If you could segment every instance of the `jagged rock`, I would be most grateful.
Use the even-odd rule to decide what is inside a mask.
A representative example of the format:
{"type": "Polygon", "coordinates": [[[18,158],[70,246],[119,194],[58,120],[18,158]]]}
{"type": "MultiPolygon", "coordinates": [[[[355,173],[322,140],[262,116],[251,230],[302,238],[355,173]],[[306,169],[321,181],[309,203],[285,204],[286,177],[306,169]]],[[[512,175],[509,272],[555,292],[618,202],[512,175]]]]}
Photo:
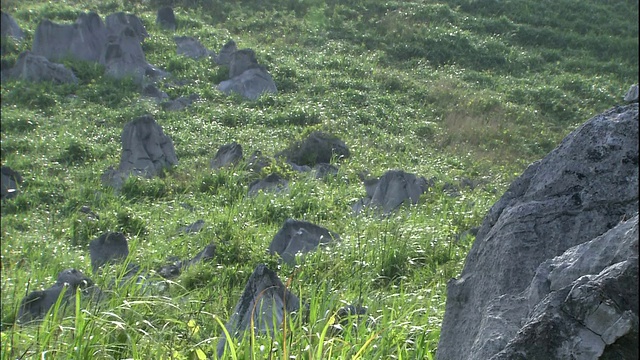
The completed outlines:
{"type": "Polygon", "coordinates": [[[307,165],[312,167],[320,163],[330,163],[332,159],[337,159],[348,158],[350,155],[350,151],[342,140],[335,136],[318,131],[314,131],[303,141],[295,143],[287,149],[277,154],[278,157],[283,156],[286,158],[287,162],[299,165],[307,165]]]}
{"type": "Polygon", "coordinates": [[[77,83],[78,80],[71,70],[67,69],[64,65],[53,63],[48,60],[43,56],[35,55],[28,51],[25,51],[19,55],[15,65],[13,68],[3,71],[3,80],[8,79],[21,79],[26,81],[37,82],[48,81],[59,84],[66,83],[77,83]]]}
{"type": "Polygon", "coordinates": [[[181,272],[196,264],[200,262],[206,262],[212,260],[214,257],[216,248],[214,244],[209,244],[200,252],[193,258],[189,260],[178,261],[172,264],[166,265],[161,268],[158,272],[162,277],[168,279],[173,278],[179,276],[181,272]]]}
{"type": "Polygon", "coordinates": [[[274,80],[268,72],[262,68],[252,68],[231,79],[221,82],[216,88],[226,94],[236,93],[239,94],[245,98],[252,100],[257,100],[263,93],[270,93],[277,94],[277,89],[274,80]]]}
{"type": "Polygon", "coordinates": [[[291,219],[287,219],[271,241],[268,250],[270,254],[279,254],[283,262],[289,265],[295,265],[296,261],[295,257],[298,252],[302,254],[316,250],[319,246],[328,244],[339,239],[339,235],[313,223],[291,219]]]}
{"type": "Polygon", "coordinates": [[[87,277],[81,272],[75,269],[68,269],[60,272],[54,285],[42,291],[33,291],[26,296],[21,301],[17,318],[20,323],[28,323],[43,318],[49,310],[58,300],[64,290],[62,306],[65,306],[69,300],[74,298],[78,288],[82,290],[82,294],[93,300],[99,300],[101,293],[100,289],[95,286],[92,280],[87,277]]]}
{"type": "MultiPolygon", "coordinates": [[[[142,84],[144,77],[154,78],[159,78],[165,75],[165,73],[149,64],[146,60],[141,44],[140,35],[130,26],[123,26],[120,32],[111,34],[107,37],[107,41],[105,49],[100,59],[100,63],[106,66],[105,74],[118,79],[131,76],[136,83],[142,84]]],[[[110,33],[115,30],[110,29],[110,33]]]]}
{"type": "Polygon", "coordinates": [[[18,195],[18,185],[22,183],[23,179],[19,173],[6,166],[2,166],[0,169],[1,181],[0,185],[1,195],[1,200],[13,198],[18,195]]]}
{"type": "Polygon", "coordinates": [[[224,65],[228,66],[231,64],[232,54],[238,50],[236,44],[233,40],[229,40],[223,47],[217,56],[215,56],[215,62],[219,65],[224,65]]]}
{"type": "Polygon", "coordinates": [[[265,192],[279,192],[284,191],[288,189],[288,181],[283,178],[278,174],[273,173],[262,179],[253,181],[249,186],[248,196],[257,195],[260,191],[265,192]]]}
{"type": "Polygon", "coordinates": [[[89,242],[89,247],[91,263],[93,272],[97,272],[99,268],[108,263],[115,263],[124,260],[129,254],[128,244],[124,234],[117,232],[108,232],[89,242]]]}
{"type": "Polygon", "coordinates": [[[119,36],[126,28],[130,28],[133,32],[132,36],[136,38],[141,44],[149,35],[140,19],[135,14],[127,14],[123,12],[117,12],[107,16],[105,19],[106,28],[109,36],[119,36]]]}
{"type": "Polygon", "coordinates": [[[32,47],[32,54],[46,57],[50,61],[58,61],[68,57],[79,60],[97,62],[99,61],[107,38],[107,30],[100,16],[93,12],[80,14],[74,24],[56,24],[47,19],[43,19],[37,27],[32,47]]]}
{"type": "Polygon", "coordinates": [[[167,7],[162,7],[157,11],[156,24],[162,28],[166,30],[175,31],[177,27],[177,24],[174,12],[172,7],[166,6],[167,7]]]}
{"type": "Polygon", "coordinates": [[[177,45],[177,54],[185,56],[194,59],[198,59],[212,55],[211,52],[207,49],[196,39],[192,37],[186,36],[178,36],[173,38],[177,45]]]}
{"type": "Polygon", "coordinates": [[[626,94],[625,93],[624,101],[629,102],[638,102],[639,98],[639,85],[637,84],[633,84],[630,88],[626,94]]]}
{"type": "Polygon", "coordinates": [[[24,33],[12,16],[5,12],[1,10],[0,29],[0,36],[3,42],[6,38],[10,37],[17,41],[20,41],[24,39],[24,33]]]}
{"type": "Polygon", "coordinates": [[[380,179],[365,179],[364,182],[367,197],[362,199],[352,206],[355,213],[359,213],[366,207],[370,207],[380,211],[384,214],[389,214],[401,205],[406,202],[413,204],[417,204],[421,195],[427,190],[427,180],[423,177],[418,177],[413,174],[405,172],[401,170],[389,170],[380,179]]]}
{"type": "Polygon", "coordinates": [[[501,335],[490,320],[509,318],[502,313],[506,309],[512,316],[519,313],[512,325],[520,328],[515,335],[500,352],[490,359],[512,359],[522,357],[529,359],[562,359],[583,358],[638,359],[638,215],[632,219],[622,223],[606,233],[588,242],[572,247],[560,256],[546,261],[539,266],[529,287],[517,296],[505,296],[499,299],[502,303],[497,312],[494,306],[492,315],[483,319],[483,325],[497,336],[501,335]],[[545,344],[545,346],[532,346],[532,344],[545,344]]]}
{"type": "Polygon", "coordinates": [[[182,227],[177,231],[180,233],[187,233],[187,234],[200,232],[204,227],[205,222],[201,219],[198,220],[192,224],[184,227],[182,227]]]}
{"type": "Polygon", "coordinates": [[[229,166],[234,166],[238,164],[243,157],[242,146],[236,142],[232,142],[232,143],[221,146],[218,150],[214,158],[211,162],[211,168],[217,169],[229,166]]]}
{"type": "MultiPolygon", "coordinates": [[[[558,314],[542,301],[536,305],[522,301],[523,306],[518,306],[517,297],[531,284],[534,277],[544,277],[545,269],[539,265],[564,253],[569,249],[599,236],[615,226],[623,217],[631,218],[638,212],[638,103],[614,108],[594,117],[567,136],[558,147],[541,160],[530,165],[521,176],[514,181],[504,195],[488,212],[479,230],[460,277],[449,282],[446,307],[437,354],[438,360],[459,359],[489,359],[509,347],[512,341],[514,346],[535,331],[541,336],[552,328],[556,339],[545,347],[557,349],[558,344],[566,347],[563,351],[575,349],[577,354],[596,343],[592,335],[581,345],[566,337],[576,333],[565,332],[566,325],[559,326],[554,319],[558,314]],[[549,320],[545,325],[535,325],[534,315],[549,320]],[[535,309],[542,309],[546,306],[548,310],[538,314],[535,309]],[[528,325],[522,323],[528,317],[532,322],[528,325]]],[[[542,299],[553,297],[564,300],[562,289],[573,291],[571,277],[586,275],[581,281],[592,282],[600,270],[583,268],[585,273],[564,272],[570,277],[558,282],[552,274],[548,286],[556,280],[555,291],[546,296],[539,285],[533,287],[542,299]]],[[[587,252],[580,262],[590,262],[599,258],[592,252],[587,252]]],[[[571,265],[568,261],[556,265],[558,275],[571,265]]],[[[624,335],[620,340],[604,348],[606,353],[620,342],[629,342],[624,335]]],[[[638,293],[636,288],[626,290],[637,299],[638,293]]],[[[610,297],[617,296],[607,290],[601,296],[610,297]]],[[[535,358],[521,355],[516,358],[535,358]]],[[[581,282],[574,289],[586,284],[581,282]]],[[[556,301],[548,298],[549,304],[556,301]]]]}
{"type": "MultiPolygon", "coordinates": [[[[225,326],[230,335],[234,338],[240,337],[242,333],[252,326],[256,332],[274,334],[277,328],[284,320],[287,313],[299,311],[300,305],[299,298],[289,291],[274,272],[267,268],[264,264],[259,264],[250,277],[240,298],[234,309],[233,314],[225,326]]],[[[220,359],[224,353],[228,339],[223,335],[217,346],[217,355],[220,359]]]]}
{"type": "Polygon", "coordinates": [[[251,49],[242,49],[236,51],[232,53],[229,66],[229,77],[230,79],[238,76],[250,69],[261,67],[258,63],[255,52],[251,49]]]}
{"type": "Polygon", "coordinates": [[[161,104],[162,108],[166,111],[179,111],[184,109],[200,99],[199,95],[194,93],[187,97],[180,97],[173,100],[167,101],[161,104]]]}
{"type": "Polygon", "coordinates": [[[338,167],[334,165],[327,163],[318,163],[313,167],[313,171],[316,179],[320,179],[329,176],[337,175],[338,171],[338,167]]]}
{"type": "Polygon", "coordinates": [[[102,177],[102,181],[107,185],[119,189],[129,175],[143,176],[149,178],[158,175],[165,169],[177,164],[178,162],[172,140],[163,133],[162,129],[155,121],[151,115],[146,115],[135,119],[125,125],[121,135],[122,147],[122,154],[120,164],[117,171],[112,168],[108,169],[102,177]]]}

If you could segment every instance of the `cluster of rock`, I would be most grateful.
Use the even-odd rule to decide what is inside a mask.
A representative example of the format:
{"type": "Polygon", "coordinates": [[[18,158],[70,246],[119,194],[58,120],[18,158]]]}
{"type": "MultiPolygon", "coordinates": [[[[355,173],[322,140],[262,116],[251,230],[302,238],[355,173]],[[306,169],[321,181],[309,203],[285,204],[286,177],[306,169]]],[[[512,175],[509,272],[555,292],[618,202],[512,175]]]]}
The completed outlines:
{"type": "Polygon", "coordinates": [[[436,359],[638,359],[638,153],[638,102],[631,104],[614,108],[591,119],[565,138],[560,145],[543,159],[530,165],[490,210],[484,220],[459,278],[451,280],[448,286],[446,309],[436,359]]]}
{"type": "MultiPolygon", "coordinates": [[[[33,82],[48,81],[56,83],[77,83],[78,80],[73,71],[58,63],[66,58],[97,63],[105,66],[105,74],[118,79],[130,77],[144,88],[143,94],[164,101],[169,97],[154,85],[157,80],[168,77],[168,73],[148,63],[141,45],[149,36],[141,20],[136,15],[119,12],[108,15],[104,20],[95,12],[80,14],[74,24],[60,24],[44,19],[38,24],[31,50],[20,54],[14,66],[9,69],[2,69],[2,79],[20,79],[33,82]]],[[[224,46],[218,55],[204,47],[197,39],[187,36],[176,36],[177,54],[196,59],[211,58],[215,64],[229,67],[229,78],[216,86],[220,91],[228,94],[236,93],[245,98],[255,100],[264,93],[278,93],[275,82],[265,67],[259,64],[252,49],[237,49],[235,42],[231,40],[224,46]]],[[[10,37],[18,41],[24,39],[24,34],[14,19],[8,14],[2,12],[2,39],[10,37]]],[[[156,23],[163,29],[175,31],[177,24],[172,7],[162,7],[158,12],[156,23]]],[[[190,96],[171,100],[162,106],[165,110],[172,111],[183,109],[200,97],[196,94],[190,96]]]]}

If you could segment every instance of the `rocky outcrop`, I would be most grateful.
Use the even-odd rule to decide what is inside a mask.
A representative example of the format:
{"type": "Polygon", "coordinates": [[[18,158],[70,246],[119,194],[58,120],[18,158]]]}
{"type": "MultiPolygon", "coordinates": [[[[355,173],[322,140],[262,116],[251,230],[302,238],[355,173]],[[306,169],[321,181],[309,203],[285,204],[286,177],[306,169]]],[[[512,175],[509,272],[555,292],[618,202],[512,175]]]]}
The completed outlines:
{"type": "Polygon", "coordinates": [[[58,84],[69,83],[76,84],[78,80],[71,70],[61,64],[53,63],[43,56],[34,55],[27,50],[19,55],[14,68],[2,71],[2,79],[19,79],[32,82],[50,82],[58,84]]]}
{"type": "Polygon", "coordinates": [[[286,158],[287,162],[299,165],[307,165],[312,167],[320,163],[329,163],[333,160],[337,160],[350,157],[350,152],[344,141],[333,135],[318,131],[314,131],[306,138],[302,141],[294,143],[289,148],[277,154],[278,158],[282,156],[286,158]]]}
{"type": "Polygon", "coordinates": [[[135,119],[126,124],[121,134],[122,148],[122,154],[120,163],[117,170],[110,168],[102,175],[102,181],[107,185],[119,189],[129,175],[133,174],[150,178],[159,174],[165,169],[178,164],[178,160],[175,151],[172,140],[164,134],[161,127],[156,123],[154,118],[150,114],[135,119]]]}
{"type": "MultiPolygon", "coordinates": [[[[637,267],[637,243],[621,253],[627,255],[605,259],[601,254],[608,252],[594,248],[571,260],[577,250],[607,242],[602,238],[583,248],[571,248],[598,237],[617,225],[624,218],[633,218],[638,210],[638,103],[611,109],[591,119],[566,137],[561,144],[543,159],[531,164],[489,211],[479,230],[460,277],[449,282],[446,308],[437,355],[439,360],[507,358],[510,350],[541,337],[553,329],[554,341],[544,346],[562,358],[566,353],[579,358],[592,358],[597,352],[623,351],[631,344],[637,348],[637,303],[634,318],[627,311],[635,311],[620,300],[612,290],[630,282],[627,278],[637,267]],[[579,328],[574,322],[581,322],[587,328],[579,328]],[[581,263],[572,268],[571,261],[581,263]],[[549,260],[562,255],[564,259],[549,260]],[[607,304],[612,299],[616,304],[607,304]]],[[[518,358],[536,358],[530,350],[518,350],[518,358]],[[524,351],[534,357],[521,356],[524,351]]],[[[632,299],[638,297],[637,287],[623,290],[632,299]]],[[[627,241],[617,237],[620,243],[627,241]]]]}
{"type": "MultiPolygon", "coordinates": [[[[300,300],[286,288],[275,272],[267,268],[264,264],[259,264],[250,277],[240,298],[234,309],[233,314],[225,326],[230,335],[235,338],[241,337],[242,333],[253,326],[256,332],[274,334],[277,329],[283,322],[288,313],[299,311],[300,305],[300,300]]],[[[228,339],[223,335],[217,346],[218,359],[223,357],[228,339]]]]}
{"type": "Polygon", "coordinates": [[[313,223],[291,219],[287,219],[271,241],[268,250],[270,254],[276,254],[280,256],[283,262],[293,266],[296,262],[296,255],[310,252],[316,250],[319,246],[323,246],[339,239],[339,235],[313,223]]]}
{"type": "Polygon", "coordinates": [[[364,184],[367,196],[356,203],[352,207],[355,213],[359,213],[368,207],[381,212],[386,215],[397,209],[404,203],[417,204],[421,195],[427,190],[428,181],[423,177],[417,177],[416,175],[399,170],[392,170],[386,172],[381,178],[363,179],[364,184]]]}
{"type": "Polygon", "coordinates": [[[231,62],[232,54],[238,50],[235,41],[229,40],[222,48],[217,56],[214,57],[216,64],[220,65],[229,66],[231,62]]]}
{"type": "MultiPolygon", "coordinates": [[[[265,93],[277,93],[277,88],[273,79],[264,67],[258,64],[254,51],[250,49],[241,49],[231,53],[229,64],[229,79],[220,83],[217,87],[217,89],[227,94],[236,93],[250,100],[255,100],[265,93]]],[[[227,62],[225,58],[221,58],[222,52],[215,60],[227,62]]],[[[236,45],[234,43],[227,48],[230,49],[236,45]]]]}
{"type": "Polygon", "coordinates": [[[84,14],[80,14],[74,24],[60,24],[54,23],[47,19],[42,20],[37,27],[32,47],[32,54],[46,57],[50,61],[58,61],[68,57],[80,60],[98,62],[103,51],[107,36],[107,29],[99,15],[93,12],[84,14]]]}
{"type": "Polygon", "coordinates": [[[257,195],[260,192],[280,192],[288,190],[288,181],[278,174],[277,173],[273,173],[264,178],[253,181],[249,186],[248,195],[251,196],[257,195]]]}

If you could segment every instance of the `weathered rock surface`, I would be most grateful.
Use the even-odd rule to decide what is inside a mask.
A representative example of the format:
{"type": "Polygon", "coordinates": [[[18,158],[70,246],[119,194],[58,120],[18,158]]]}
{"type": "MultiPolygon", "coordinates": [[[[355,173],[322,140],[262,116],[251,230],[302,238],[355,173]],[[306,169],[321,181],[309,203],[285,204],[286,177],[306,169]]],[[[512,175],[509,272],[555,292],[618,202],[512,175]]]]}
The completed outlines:
{"type": "Polygon", "coordinates": [[[136,83],[142,84],[144,77],[157,78],[163,76],[163,72],[155,68],[147,62],[141,44],[140,35],[131,26],[123,26],[119,33],[113,33],[108,36],[104,51],[100,59],[100,63],[106,66],[105,74],[118,79],[126,77],[132,77],[136,83]]]}
{"type": "Polygon", "coordinates": [[[179,97],[173,100],[169,100],[161,104],[162,108],[166,111],[179,111],[184,109],[191,105],[200,99],[199,95],[194,93],[187,97],[179,97]]]}
{"type": "Polygon", "coordinates": [[[218,150],[214,158],[211,162],[211,168],[216,169],[231,166],[235,166],[242,160],[243,156],[242,146],[236,142],[231,142],[233,143],[222,145],[218,150]]]}
{"type": "Polygon", "coordinates": [[[74,24],[60,24],[54,23],[47,19],[43,19],[37,27],[32,47],[32,54],[46,57],[50,61],[58,61],[68,57],[80,60],[98,62],[103,51],[107,36],[107,29],[99,15],[91,11],[90,13],[80,14],[74,24]]]}
{"type": "Polygon", "coordinates": [[[223,65],[228,66],[231,64],[232,54],[238,50],[236,44],[233,40],[229,40],[223,47],[217,56],[215,56],[215,62],[219,65],[223,65]]]}
{"type": "Polygon", "coordinates": [[[137,39],[139,43],[142,43],[149,35],[140,19],[135,15],[122,12],[116,12],[105,17],[105,24],[108,32],[108,36],[119,36],[126,28],[130,28],[133,32],[133,36],[137,39]]]}
{"type": "MultiPolygon", "coordinates": [[[[560,256],[546,261],[539,266],[529,287],[519,295],[500,298],[502,308],[522,311],[517,320],[524,319],[521,324],[515,323],[519,330],[503,349],[490,359],[513,359],[519,356],[529,359],[547,358],[554,359],[588,358],[638,359],[638,215],[632,219],[622,223],[606,233],[590,241],[571,248],[560,256]],[[545,346],[534,346],[530,344],[545,344],[545,346]]],[[[490,315],[492,319],[506,318],[499,311],[490,315]]],[[[486,316],[482,324],[490,325],[486,316]]],[[[496,328],[488,325],[490,331],[496,328]]]]}
{"type": "Polygon", "coordinates": [[[0,38],[4,39],[10,37],[17,41],[20,41],[24,39],[24,33],[15,20],[11,15],[1,10],[0,29],[0,38]]]}
{"type": "Polygon", "coordinates": [[[129,175],[134,175],[143,176],[149,178],[160,174],[164,169],[179,164],[175,151],[172,140],[162,132],[162,128],[158,125],[153,117],[149,115],[145,115],[135,119],[125,125],[121,135],[122,147],[122,154],[120,163],[117,170],[112,168],[108,169],[102,177],[102,181],[107,185],[119,189],[129,175]]]}
{"type": "Polygon", "coordinates": [[[369,207],[384,214],[389,214],[404,203],[417,204],[421,195],[428,189],[428,181],[423,177],[417,177],[416,175],[399,170],[390,170],[378,179],[364,179],[364,183],[367,196],[352,206],[352,209],[357,213],[361,212],[365,207],[369,207]]]}
{"type": "MultiPolygon", "coordinates": [[[[562,254],[573,247],[600,236],[618,224],[623,217],[632,218],[638,212],[638,103],[611,109],[591,119],[566,137],[561,144],[543,159],[531,164],[489,211],[479,230],[460,277],[449,282],[446,308],[437,355],[437,359],[488,359],[504,350],[505,354],[523,344],[524,339],[540,338],[553,329],[555,342],[543,345],[561,356],[568,353],[577,358],[590,358],[602,348],[605,354],[632,344],[637,348],[637,327],[623,330],[637,322],[637,303],[635,310],[636,321],[627,311],[629,307],[611,290],[629,283],[625,280],[635,266],[637,285],[637,259],[612,256],[609,260],[603,256],[608,250],[592,250],[572,259],[569,251],[563,260],[554,260],[541,266],[546,261],[562,254]],[[586,331],[565,321],[555,309],[559,303],[568,317],[578,318],[586,316],[593,322],[586,331]],[[569,309],[600,304],[599,295],[604,307],[581,312],[569,309]],[[526,300],[517,300],[530,285],[526,300]],[[614,327],[610,322],[617,317],[620,323],[614,327]],[[615,304],[609,304],[607,298],[615,299],[615,304]],[[586,302],[587,297],[597,298],[586,302]]],[[[630,287],[622,292],[638,299],[637,288],[630,287]]],[[[535,344],[527,350],[520,349],[517,358],[536,358],[523,356],[521,351],[530,352],[535,344]]],[[[632,247],[637,255],[637,241],[632,247]]],[[[593,244],[607,242],[601,238],[593,244]]]]}
{"type": "Polygon", "coordinates": [[[31,292],[21,300],[17,318],[20,323],[28,323],[43,318],[52,306],[57,302],[60,295],[64,292],[62,306],[66,306],[68,300],[75,298],[77,289],[82,289],[82,295],[90,299],[97,300],[101,297],[101,290],[95,286],[92,280],[76,269],[68,269],[60,272],[54,285],[44,290],[31,292]]]}
{"type": "Polygon", "coordinates": [[[340,159],[350,157],[350,152],[344,142],[337,137],[333,135],[318,131],[314,131],[306,138],[302,141],[295,143],[285,150],[276,155],[279,157],[284,156],[289,163],[293,163],[299,165],[307,165],[312,167],[320,163],[330,163],[332,159],[340,159]]]}
{"type": "Polygon", "coordinates": [[[92,270],[94,273],[98,271],[100,267],[108,263],[115,263],[124,260],[129,254],[128,244],[124,234],[117,232],[108,232],[89,242],[89,248],[92,270]]]}
{"type": "MultiPolygon", "coordinates": [[[[231,317],[225,326],[230,335],[234,338],[241,337],[243,332],[251,328],[252,324],[256,332],[273,334],[284,320],[287,313],[296,312],[300,307],[300,299],[287,289],[278,277],[276,273],[267,268],[263,263],[256,267],[249,279],[242,295],[235,307],[231,317]]],[[[224,353],[228,339],[223,335],[217,346],[217,354],[220,359],[224,353]]]]}
{"type": "Polygon", "coordinates": [[[277,192],[286,191],[288,188],[288,181],[275,172],[262,179],[253,181],[249,186],[248,196],[257,195],[260,191],[265,192],[277,192]]]}
{"type": "Polygon", "coordinates": [[[200,219],[195,222],[187,226],[182,227],[178,229],[178,232],[181,233],[191,234],[199,232],[204,228],[205,222],[204,220],[200,219]]]}
{"type": "Polygon", "coordinates": [[[23,180],[20,174],[7,166],[2,166],[0,169],[1,183],[0,181],[1,200],[13,198],[17,196],[19,188],[18,185],[22,183],[23,180]]]}
{"type": "Polygon", "coordinates": [[[271,159],[263,154],[259,150],[255,150],[252,154],[247,161],[246,166],[247,170],[251,171],[255,173],[258,173],[264,168],[271,165],[271,159]]]}
{"type": "Polygon", "coordinates": [[[175,31],[177,27],[177,24],[173,8],[169,6],[165,6],[158,9],[157,13],[156,22],[157,25],[166,30],[175,31]]]}
{"type": "Polygon", "coordinates": [[[287,219],[271,241],[268,250],[270,254],[278,254],[286,264],[295,265],[296,261],[296,254],[304,254],[316,250],[319,246],[326,245],[336,240],[339,240],[339,235],[313,223],[291,219],[287,219]]]}
{"type": "Polygon", "coordinates": [[[260,67],[258,68],[252,68],[228,80],[221,82],[216,88],[226,94],[236,93],[247,99],[254,100],[258,99],[263,93],[277,93],[277,88],[273,79],[267,71],[260,67]]]}
{"type": "Polygon", "coordinates": [[[186,36],[178,36],[173,38],[177,46],[177,54],[185,56],[194,59],[198,59],[210,56],[211,52],[205,47],[196,39],[192,37],[186,36]]]}
{"type": "Polygon", "coordinates": [[[214,257],[216,248],[214,244],[209,244],[200,252],[193,258],[189,260],[177,261],[172,264],[166,265],[161,268],[158,272],[161,276],[167,279],[173,278],[179,276],[181,272],[196,264],[200,262],[206,262],[212,260],[214,257]]]}
{"type": "Polygon", "coordinates": [[[53,63],[43,56],[34,55],[29,51],[25,51],[18,56],[15,66],[2,72],[2,79],[21,79],[26,81],[37,82],[49,81],[57,84],[68,83],[77,83],[78,80],[71,70],[61,64],[53,63]]]}

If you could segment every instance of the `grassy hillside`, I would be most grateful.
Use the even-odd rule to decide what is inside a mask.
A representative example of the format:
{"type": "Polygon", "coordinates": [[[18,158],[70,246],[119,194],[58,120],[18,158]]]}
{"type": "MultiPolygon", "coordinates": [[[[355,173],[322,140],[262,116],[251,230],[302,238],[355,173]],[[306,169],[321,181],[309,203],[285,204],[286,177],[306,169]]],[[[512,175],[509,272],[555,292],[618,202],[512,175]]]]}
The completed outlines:
{"type": "MultiPolygon", "coordinates": [[[[444,309],[447,279],[457,276],[473,238],[457,235],[480,224],[485,213],[526,165],[550,152],[564,136],[590,117],[622,102],[623,93],[638,79],[638,1],[562,0],[339,1],[287,0],[66,1],[62,2],[2,0],[2,10],[11,14],[27,34],[23,44],[2,40],[3,66],[13,66],[19,53],[30,48],[38,21],[73,22],[81,12],[96,11],[103,17],[119,10],[139,15],[151,36],[143,45],[148,62],[172,73],[172,78],[161,86],[172,98],[197,93],[203,100],[181,112],[166,112],[151,101],[141,99],[133,81],[105,78],[101,66],[69,60],[63,62],[79,76],[79,85],[54,85],[9,81],[2,84],[1,162],[24,176],[19,197],[1,203],[1,258],[2,360],[22,357],[85,358],[193,359],[214,358],[217,340],[254,267],[266,262],[311,309],[308,322],[294,316],[272,342],[267,337],[247,338],[237,347],[237,358],[299,358],[428,359],[434,356],[444,309]],[[120,288],[101,306],[58,311],[39,326],[15,326],[17,306],[27,292],[52,286],[59,271],[73,266],[91,276],[88,242],[107,231],[123,231],[129,240],[132,261],[152,270],[168,262],[167,257],[190,258],[213,240],[219,248],[214,261],[191,268],[167,288],[146,293],[136,284],[120,288]],[[331,133],[344,140],[353,156],[340,164],[338,176],[319,181],[279,163],[264,171],[278,170],[290,178],[290,192],[246,198],[248,184],[258,176],[240,168],[211,171],[209,163],[221,145],[237,140],[247,155],[258,149],[270,157],[316,129],[331,133]],[[119,194],[101,185],[100,174],[120,161],[120,134],[125,123],[143,114],[151,113],[173,141],[180,164],[158,179],[130,179],[119,194]],[[242,48],[252,48],[273,77],[280,92],[251,102],[217,92],[214,85],[227,78],[228,68],[177,56],[173,35],[196,36],[207,48],[217,51],[231,38],[242,48]],[[404,207],[388,218],[352,214],[350,205],[366,194],[357,174],[364,170],[376,177],[391,169],[401,169],[435,180],[435,186],[422,196],[418,205],[404,207]],[[297,268],[282,265],[265,253],[270,241],[288,217],[313,222],[340,234],[343,241],[329,250],[308,256],[297,268]],[[367,305],[369,322],[337,329],[333,313],[346,303],[367,305]],[[163,5],[173,5],[179,24],[175,35],[155,26],[156,10],[163,5]],[[204,218],[207,227],[197,235],[177,235],[178,228],[204,218]],[[100,218],[94,221],[78,210],[88,205],[100,218]],[[460,189],[456,195],[447,190],[451,184],[460,189]],[[468,179],[478,186],[464,187],[468,179]]],[[[92,277],[100,287],[109,287],[111,276],[92,277]]]]}

